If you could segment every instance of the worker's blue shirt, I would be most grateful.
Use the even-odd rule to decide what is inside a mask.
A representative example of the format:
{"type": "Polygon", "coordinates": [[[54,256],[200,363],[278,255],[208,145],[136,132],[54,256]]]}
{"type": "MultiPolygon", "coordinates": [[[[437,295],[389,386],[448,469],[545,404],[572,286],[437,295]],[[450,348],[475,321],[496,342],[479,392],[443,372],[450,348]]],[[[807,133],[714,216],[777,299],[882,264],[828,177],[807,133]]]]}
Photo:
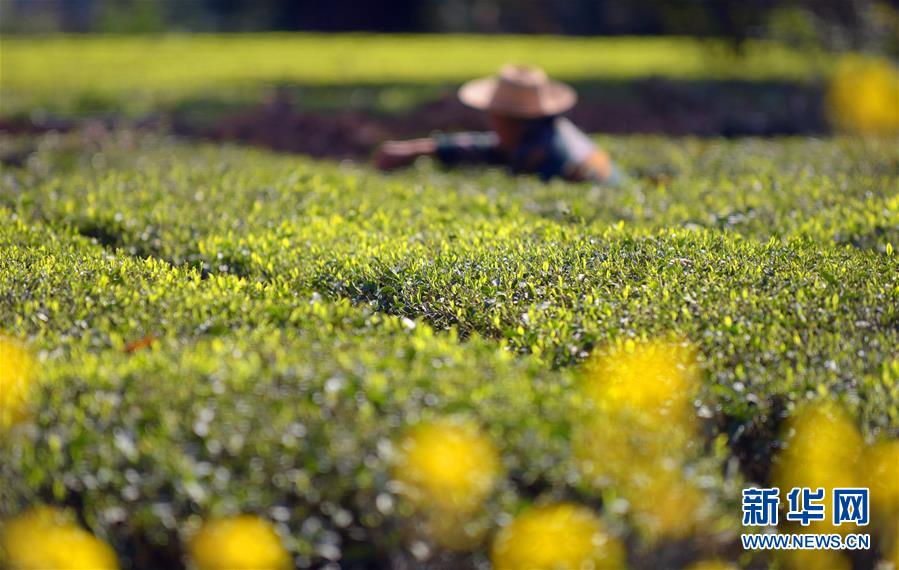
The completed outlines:
{"type": "Polygon", "coordinates": [[[443,163],[450,165],[465,163],[506,164],[516,173],[534,173],[547,180],[557,176],[569,180],[614,184],[620,181],[620,175],[607,154],[596,146],[586,135],[567,119],[559,116],[534,121],[517,148],[508,153],[499,148],[498,136],[494,132],[441,134],[436,135],[437,148],[436,155],[443,163]]]}

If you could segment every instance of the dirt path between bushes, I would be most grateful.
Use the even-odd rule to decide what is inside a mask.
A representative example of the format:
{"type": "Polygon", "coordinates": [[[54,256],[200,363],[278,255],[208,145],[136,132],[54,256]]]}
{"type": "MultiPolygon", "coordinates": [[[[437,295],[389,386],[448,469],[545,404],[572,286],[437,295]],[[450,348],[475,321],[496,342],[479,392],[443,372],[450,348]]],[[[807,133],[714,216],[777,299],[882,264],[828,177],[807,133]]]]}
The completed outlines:
{"type": "MultiPolygon", "coordinates": [[[[363,109],[325,111],[301,107],[285,92],[276,90],[267,100],[239,111],[223,114],[210,121],[196,121],[189,114],[163,113],[148,119],[127,121],[112,116],[75,119],[56,118],[40,122],[0,120],[0,133],[34,133],[80,129],[88,122],[110,129],[120,126],[167,131],[186,137],[217,141],[231,141],[322,158],[365,160],[380,142],[388,139],[424,136],[434,131],[483,130],[487,128],[486,118],[482,113],[466,108],[450,93],[401,113],[386,114],[363,109]]],[[[693,82],[647,79],[623,84],[590,83],[579,87],[581,100],[568,116],[585,131],[592,133],[625,134],[648,133],[675,136],[726,136],[820,135],[829,132],[822,106],[823,95],[820,86],[803,84],[736,82],[693,82]]]]}

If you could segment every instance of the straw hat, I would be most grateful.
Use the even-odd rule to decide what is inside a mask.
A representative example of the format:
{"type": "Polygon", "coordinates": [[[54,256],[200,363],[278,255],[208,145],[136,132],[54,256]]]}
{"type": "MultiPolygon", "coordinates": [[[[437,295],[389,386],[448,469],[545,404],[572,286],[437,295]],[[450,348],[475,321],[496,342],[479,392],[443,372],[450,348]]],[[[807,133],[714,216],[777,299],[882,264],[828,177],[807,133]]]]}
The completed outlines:
{"type": "Polygon", "coordinates": [[[509,116],[523,118],[536,118],[557,115],[571,108],[577,99],[574,89],[562,83],[549,80],[545,72],[538,67],[518,65],[507,65],[502,67],[497,77],[480,78],[467,82],[460,88],[458,95],[461,101],[470,107],[509,116]]]}

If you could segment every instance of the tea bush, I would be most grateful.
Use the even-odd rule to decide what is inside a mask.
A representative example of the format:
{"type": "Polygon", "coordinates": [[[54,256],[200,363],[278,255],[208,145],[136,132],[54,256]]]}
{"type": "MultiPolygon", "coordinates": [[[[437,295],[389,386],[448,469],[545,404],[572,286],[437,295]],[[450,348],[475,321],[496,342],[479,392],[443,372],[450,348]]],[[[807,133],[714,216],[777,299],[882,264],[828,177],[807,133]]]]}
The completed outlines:
{"type": "MultiPolygon", "coordinates": [[[[26,342],[35,350],[37,381],[28,418],[0,435],[2,517],[40,503],[70,508],[93,533],[114,547],[124,567],[177,567],[188,562],[188,545],[206,521],[246,513],[269,519],[296,563],[484,565],[491,550],[501,563],[527,554],[507,551],[533,514],[590,507],[616,556],[619,542],[633,567],[667,567],[724,557],[752,563],[752,556],[731,557],[743,481],[770,482],[772,458],[782,444],[781,421],[811,400],[839,400],[869,443],[899,434],[899,261],[892,249],[899,244],[899,155],[889,139],[703,141],[629,137],[602,140],[632,178],[618,190],[507,177],[499,170],[444,172],[427,163],[388,177],[357,166],[317,162],[235,147],[214,147],[122,133],[86,145],[75,137],[45,136],[22,167],[4,169],[0,177],[0,315],[4,334],[26,342]],[[616,485],[586,478],[571,444],[592,408],[580,363],[594,353],[622,354],[655,337],[694,347],[699,358],[696,393],[684,402],[692,436],[674,462],[710,517],[688,536],[646,531],[616,485]],[[441,517],[427,512],[428,501],[407,500],[421,477],[401,474],[403,443],[421,433],[438,448],[469,445],[489,460],[490,484],[478,484],[484,508],[452,513],[450,496],[439,502],[441,517]]],[[[462,473],[448,481],[423,483],[425,491],[476,482],[462,473]]],[[[434,451],[415,456],[429,474],[434,451]]],[[[587,515],[577,528],[601,528],[587,515]]]]}
{"type": "Polygon", "coordinates": [[[566,425],[578,416],[569,375],[550,374],[535,362],[521,361],[483,341],[460,343],[454,335],[436,336],[428,326],[314,298],[285,296],[264,287],[239,285],[245,280],[229,276],[199,279],[198,271],[171,267],[164,262],[112,256],[81,238],[62,239],[49,231],[16,223],[3,225],[3,320],[17,336],[30,335],[44,350],[32,421],[2,438],[4,511],[43,501],[77,506],[79,514],[136,564],[180,562],[179,536],[186,537],[199,523],[198,513],[259,512],[278,522],[289,549],[303,561],[354,557],[342,552],[343,541],[357,541],[389,547],[394,513],[402,509],[388,483],[394,438],[405,425],[443,417],[467,417],[485,426],[490,437],[503,442],[503,465],[513,477],[496,500],[513,501],[516,489],[540,483],[561,493],[565,486],[566,425]],[[143,336],[150,321],[159,337],[146,349],[131,351],[122,340],[143,336]],[[519,415],[525,409],[539,412],[529,418],[519,415]]]}

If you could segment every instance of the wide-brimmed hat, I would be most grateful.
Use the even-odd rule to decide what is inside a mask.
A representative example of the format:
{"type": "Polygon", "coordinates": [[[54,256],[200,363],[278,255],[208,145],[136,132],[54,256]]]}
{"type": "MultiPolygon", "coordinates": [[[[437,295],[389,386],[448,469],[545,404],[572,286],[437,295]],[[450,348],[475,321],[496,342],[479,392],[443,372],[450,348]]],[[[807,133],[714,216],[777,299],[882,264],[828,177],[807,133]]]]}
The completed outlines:
{"type": "Polygon", "coordinates": [[[533,118],[552,116],[565,112],[575,104],[577,96],[573,88],[560,82],[549,80],[545,72],[538,67],[519,65],[507,65],[501,68],[498,76],[476,79],[465,83],[459,90],[458,95],[461,101],[471,107],[512,117],[533,118]]]}

